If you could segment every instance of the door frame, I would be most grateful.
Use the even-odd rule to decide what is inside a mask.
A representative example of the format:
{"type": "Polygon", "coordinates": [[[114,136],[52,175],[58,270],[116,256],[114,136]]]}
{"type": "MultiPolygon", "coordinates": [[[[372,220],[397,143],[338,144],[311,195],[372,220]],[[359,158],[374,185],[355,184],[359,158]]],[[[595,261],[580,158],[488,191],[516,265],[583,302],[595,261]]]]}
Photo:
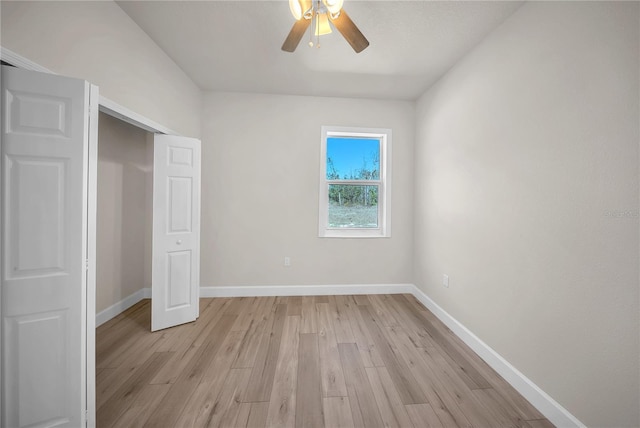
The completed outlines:
{"type": "MultiPolygon", "coordinates": [[[[86,427],[96,427],[96,409],[95,345],[96,313],[95,307],[96,289],[96,252],[97,218],[97,191],[88,191],[87,224],[87,255],[88,259],[86,300],[94,303],[86,307],[85,333],[87,382],[86,387],[86,405],[87,409],[86,422],[86,427]],[[93,376],[87,375],[94,372],[93,376]],[[91,330],[95,334],[90,334],[91,330]]],[[[97,124],[99,111],[152,133],[168,134],[180,136],[180,134],[99,94],[98,109],[90,112],[90,123],[97,124]]],[[[6,63],[21,69],[57,75],[58,74],[0,45],[0,58],[6,63]]],[[[90,162],[94,160],[97,167],[98,145],[98,126],[91,126],[89,157],[90,162]]],[[[88,182],[89,189],[97,189],[97,168],[89,169],[88,182]]],[[[96,96],[99,88],[91,85],[91,96],[96,96]]],[[[2,311],[2,302],[0,296],[0,316],[2,311]]],[[[2,400],[2,391],[0,387],[0,403],[2,400]]],[[[0,355],[2,351],[2,343],[0,339],[0,355]]],[[[1,161],[0,163],[0,177],[2,173],[1,161]]],[[[0,275],[4,274],[0,265],[0,275]]],[[[3,220],[0,212],[0,222],[3,220]]]]}

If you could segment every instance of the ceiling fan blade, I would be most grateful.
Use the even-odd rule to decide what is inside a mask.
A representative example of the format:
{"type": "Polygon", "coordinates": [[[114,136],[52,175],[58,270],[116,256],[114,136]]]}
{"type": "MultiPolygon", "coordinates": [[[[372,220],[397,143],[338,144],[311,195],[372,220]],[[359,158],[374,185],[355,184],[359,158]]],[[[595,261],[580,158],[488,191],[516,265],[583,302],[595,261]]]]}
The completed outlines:
{"type": "Polygon", "coordinates": [[[311,23],[310,19],[301,18],[301,19],[295,22],[292,28],[284,42],[281,48],[283,51],[290,52],[294,52],[303,36],[305,32],[311,23]]]}
{"type": "Polygon", "coordinates": [[[338,17],[334,18],[329,14],[329,18],[336,28],[343,36],[355,51],[357,54],[369,46],[369,42],[343,9],[339,13],[338,17]]]}

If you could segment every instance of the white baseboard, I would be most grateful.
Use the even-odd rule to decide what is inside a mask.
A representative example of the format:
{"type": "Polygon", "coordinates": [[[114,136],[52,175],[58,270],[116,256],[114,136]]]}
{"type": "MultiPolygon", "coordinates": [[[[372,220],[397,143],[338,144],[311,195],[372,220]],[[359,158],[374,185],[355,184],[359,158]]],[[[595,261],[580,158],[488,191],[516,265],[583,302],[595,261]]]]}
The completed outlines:
{"type": "MultiPolygon", "coordinates": [[[[551,422],[558,427],[584,428],[586,426],[495,351],[457,320],[453,317],[413,284],[353,284],[351,285],[317,285],[295,286],[242,286],[220,287],[200,287],[200,294],[201,298],[222,297],[281,296],[340,295],[371,294],[412,294],[428,309],[435,315],[452,331],[535,407],[551,422]]],[[[151,298],[151,288],[144,288],[97,314],[96,319],[96,327],[118,315],[144,298],[151,298]]]]}
{"type": "Polygon", "coordinates": [[[413,286],[412,294],[428,309],[435,315],[453,332],[524,397],[551,422],[558,427],[587,427],[511,364],[437,304],[417,287],[413,286]]]}
{"type": "Polygon", "coordinates": [[[151,288],[143,288],[125,298],[104,310],[100,312],[96,315],[96,327],[97,327],[113,318],[123,312],[143,299],[147,298],[151,298],[151,288]]]}
{"type": "Polygon", "coordinates": [[[293,286],[242,286],[220,287],[200,287],[200,297],[238,297],[261,296],[302,296],[325,295],[344,295],[367,294],[400,294],[405,293],[412,294],[415,287],[413,284],[355,284],[351,285],[315,285],[293,286]]]}

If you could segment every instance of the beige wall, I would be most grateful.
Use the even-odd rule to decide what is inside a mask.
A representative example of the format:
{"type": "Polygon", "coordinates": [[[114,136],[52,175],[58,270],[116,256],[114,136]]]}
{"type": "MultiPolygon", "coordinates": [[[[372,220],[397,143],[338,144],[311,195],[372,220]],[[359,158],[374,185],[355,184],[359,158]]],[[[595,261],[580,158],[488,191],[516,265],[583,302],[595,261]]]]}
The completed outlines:
{"type": "Polygon", "coordinates": [[[107,115],[99,115],[97,227],[96,312],[100,312],[145,287],[150,276],[151,265],[147,254],[151,245],[148,233],[152,220],[150,207],[147,202],[151,189],[152,164],[148,158],[146,132],[107,115]]]}
{"type": "Polygon", "coordinates": [[[0,1],[1,15],[0,45],[59,74],[85,79],[100,87],[100,94],[121,105],[185,136],[199,137],[201,129],[202,94],[199,89],[169,57],[133,22],[114,1],[45,1],[41,2],[23,1],[0,1]]]}
{"type": "Polygon", "coordinates": [[[414,103],[345,99],[247,94],[211,93],[205,95],[203,122],[202,157],[202,244],[201,286],[348,284],[407,283],[412,280],[412,216],[414,116],[414,103]],[[392,237],[388,239],[340,239],[318,238],[318,198],[321,125],[393,128],[392,154],[393,158],[392,237]],[[291,256],[291,267],[283,267],[284,256],[291,256]]]}
{"type": "Polygon", "coordinates": [[[594,427],[639,427],[639,221],[639,3],[533,2],[524,5],[419,100],[417,110],[414,279],[417,286],[584,423],[594,427]],[[450,275],[450,289],[442,286],[442,274],[450,275]]]}

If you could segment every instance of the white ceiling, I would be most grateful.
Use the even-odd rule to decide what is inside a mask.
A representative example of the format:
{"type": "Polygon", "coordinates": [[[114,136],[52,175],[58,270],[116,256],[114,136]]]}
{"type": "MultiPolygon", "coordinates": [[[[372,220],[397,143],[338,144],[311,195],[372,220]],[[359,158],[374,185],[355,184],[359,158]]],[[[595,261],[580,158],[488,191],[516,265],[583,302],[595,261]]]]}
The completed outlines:
{"type": "Polygon", "coordinates": [[[294,53],[282,52],[280,48],[294,22],[286,0],[274,1],[118,1],[119,5],[187,74],[199,87],[205,90],[390,99],[415,99],[520,6],[523,2],[499,1],[379,1],[345,0],[344,8],[370,42],[370,47],[357,55],[337,31],[321,38],[321,48],[309,48],[306,34],[294,53]]]}

